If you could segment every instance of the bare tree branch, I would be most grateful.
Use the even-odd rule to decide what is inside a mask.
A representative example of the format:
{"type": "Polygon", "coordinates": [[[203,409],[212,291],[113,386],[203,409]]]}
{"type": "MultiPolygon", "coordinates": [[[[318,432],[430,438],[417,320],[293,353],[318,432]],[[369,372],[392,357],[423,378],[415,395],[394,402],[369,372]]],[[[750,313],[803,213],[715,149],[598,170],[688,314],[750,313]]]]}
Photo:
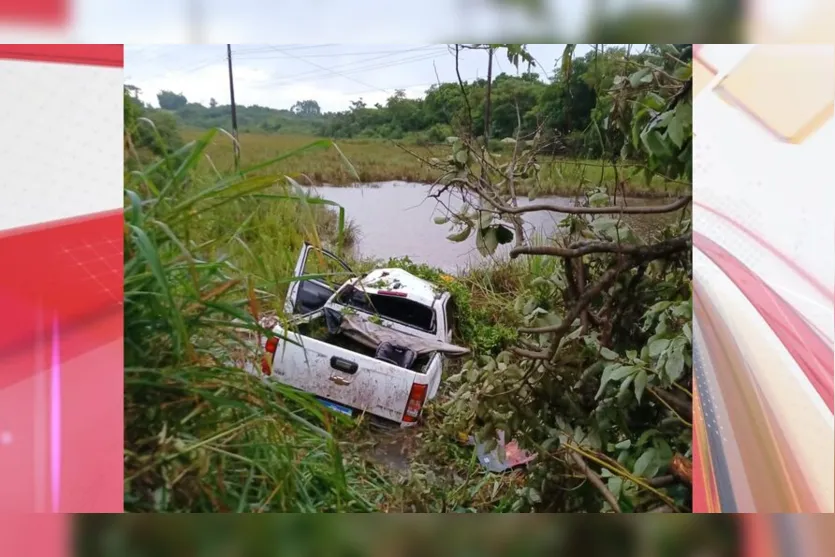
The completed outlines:
{"type": "Polygon", "coordinates": [[[597,473],[590,469],[582,457],[574,451],[570,451],[570,457],[578,469],[588,478],[590,482],[601,494],[615,513],[621,513],[620,507],[614,496],[605,485],[600,477],[597,473]]]}
{"type": "Polygon", "coordinates": [[[568,330],[579,316],[581,312],[591,301],[595,297],[601,293],[601,291],[611,285],[620,273],[640,263],[632,258],[623,258],[618,264],[608,269],[599,277],[597,282],[582,293],[573,308],[565,317],[561,324],[542,327],[525,328],[527,327],[518,328],[521,333],[555,333],[555,337],[552,341],[552,344],[558,344],[562,337],[568,330]]]}
{"type": "Polygon", "coordinates": [[[521,255],[545,255],[572,258],[594,253],[613,253],[643,257],[657,258],[686,249],[692,245],[692,237],[688,234],[651,245],[635,245],[612,242],[578,242],[573,244],[568,248],[550,245],[546,246],[526,246],[513,248],[510,253],[510,258],[515,258],[521,255]]]}
{"type": "Polygon", "coordinates": [[[501,210],[506,213],[515,214],[540,211],[547,211],[568,214],[660,214],[672,212],[680,209],[690,203],[692,199],[691,194],[678,199],[670,204],[659,206],[634,206],[630,207],[618,206],[592,207],[558,205],[552,204],[533,204],[520,207],[503,207],[501,210]]]}

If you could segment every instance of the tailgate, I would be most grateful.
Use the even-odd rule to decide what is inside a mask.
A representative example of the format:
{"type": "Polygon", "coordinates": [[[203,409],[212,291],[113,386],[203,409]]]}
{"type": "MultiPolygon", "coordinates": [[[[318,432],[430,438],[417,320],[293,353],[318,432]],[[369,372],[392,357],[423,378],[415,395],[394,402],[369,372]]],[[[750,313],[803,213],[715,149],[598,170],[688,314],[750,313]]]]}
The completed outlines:
{"type": "Polygon", "coordinates": [[[273,363],[273,375],[278,381],[334,402],[390,420],[400,422],[405,411],[412,385],[416,380],[421,383],[428,381],[425,376],[349,350],[307,337],[289,333],[290,337],[303,346],[281,341],[276,351],[273,363]]]}

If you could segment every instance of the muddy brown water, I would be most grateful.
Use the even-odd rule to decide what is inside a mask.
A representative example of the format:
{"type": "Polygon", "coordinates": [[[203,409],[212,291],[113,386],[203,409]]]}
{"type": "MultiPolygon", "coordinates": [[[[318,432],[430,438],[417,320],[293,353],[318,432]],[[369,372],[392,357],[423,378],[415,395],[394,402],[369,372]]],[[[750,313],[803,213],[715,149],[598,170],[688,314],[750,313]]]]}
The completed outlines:
{"type": "MultiPolygon", "coordinates": [[[[444,214],[443,204],[458,209],[461,202],[446,194],[440,201],[427,197],[429,185],[399,182],[386,182],[352,187],[337,187],[319,186],[311,189],[319,196],[338,203],[345,208],[346,217],[358,227],[359,240],[354,248],[356,256],[384,259],[407,256],[416,262],[425,263],[452,273],[473,265],[490,262],[477,251],[473,235],[464,242],[454,242],[447,239],[451,226],[434,224],[433,218],[444,214]]],[[[559,222],[567,215],[551,212],[532,212],[524,215],[526,234],[547,237],[555,232],[559,222]]],[[[541,197],[532,202],[525,197],[519,197],[519,205],[547,202],[571,205],[575,203],[572,199],[559,197],[541,197]]],[[[640,228],[644,225],[661,222],[657,216],[634,216],[633,226],[640,228]]],[[[627,205],[663,204],[664,200],[626,198],[627,205]]],[[[493,258],[506,258],[510,246],[500,246],[493,258]]]]}

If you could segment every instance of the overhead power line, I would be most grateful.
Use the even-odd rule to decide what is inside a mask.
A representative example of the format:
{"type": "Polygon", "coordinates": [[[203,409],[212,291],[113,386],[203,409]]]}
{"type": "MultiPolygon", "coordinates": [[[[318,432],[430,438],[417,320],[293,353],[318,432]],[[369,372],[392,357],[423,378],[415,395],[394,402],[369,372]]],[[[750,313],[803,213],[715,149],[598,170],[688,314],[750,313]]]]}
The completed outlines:
{"type": "MultiPolygon", "coordinates": [[[[344,69],[340,66],[329,68],[324,72],[318,71],[307,72],[290,76],[277,78],[266,83],[277,86],[321,80],[331,75],[335,75],[349,79],[354,74],[375,70],[415,63],[416,62],[432,60],[444,55],[442,52],[435,54],[416,56],[409,58],[387,61],[387,62],[344,69]]],[[[376,87],[374,88],[380,90],[380,88],[376,87]]]]}
{"type": "MultiPolygon", "coordinates": [[[[297,73],[291,76],[282,76],[266,82],[267,85],[279,85],[317,80],[333,74],[334,71],[344,73],[359,73],[367,70],[380,69],[413,62],[434,59],[446,52],[445,48],[439,48],[437,53],[428,52],[407,57],[388,60],[369,65],[368,63],[400,54],[406,54],[418,52],[423,49],[404,49],[400,51],[391,51],[386,54],[364,59],[347,62],[328,68],[324,71],[319,67],[311,71],[297,73]]],[[[226,64],[227,57],[225,51],[223,54],[211,59],[204,60],[195,65],[191,65],[183,69],[167,69],[165,73],[172,73],[189,74],[220,63],[226,64]]],[[[291,58],[285,55],[266,58],[244,58],[248,60],[291,58]]],[[[233,53],[237,59],[243,58],[239,55],[239,50],[233,48],[233,53]]],[[[160,73],[153,77],[164,75],[160,73]]]]}
{"type": "MultiPolygon", "coordinates": [[[[432,50],[440,52],[447,50],[441,45],[427,45],[422,47],[393,50],[381,50],[354,52],[336,52],[312,54],[303,54],[304,58],[328,58],[352,56],[368,56],[379,55],[372,58],[367,58],[364,60],[368,61],[404,53],[432,50]]],[[[254,53],[246,51],[242,51],[235,50],[236,56],[241,57],[241,55],[249,60],[267,60],[287,57],[287,55],[277,56],[272,55],[266,56],[258,56],[261,54],[271,54],[267,51],[259,51],[254,53]]]]}

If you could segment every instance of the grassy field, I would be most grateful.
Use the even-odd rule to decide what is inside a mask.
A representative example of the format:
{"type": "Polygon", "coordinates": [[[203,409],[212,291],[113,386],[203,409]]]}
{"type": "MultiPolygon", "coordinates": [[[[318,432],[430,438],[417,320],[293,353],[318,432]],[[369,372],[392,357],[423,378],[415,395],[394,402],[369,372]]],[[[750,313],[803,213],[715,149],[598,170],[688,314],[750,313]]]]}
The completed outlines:
{"type": "MultiPolygon", "coordinates": [[[[354,168],[361,182],[404,181],[429,183],[437,179],[439,173],[420,160],[448,155],[448,147],[444,145],[430,146],[404,145],[405,149],[398,146],[393,141],[348,139],[337,142],[338,147],[354,168]]],[[[585,161],[549,159],[543,161],[541,178],[544,188],[540,195],[573,195],[590,185],[604,184],[611,187],[615,182],[615,169],[610,165],[595,161],[585,161]]],[[[336,149],[316,149],[302,153],[272,167],[268,171],[290,176],[302,183],[348,185],[358,182],[349,167],[336,149]]],[[[306,136],[244,133],[240,135],[241,153],[241,165],[245,167],[306,145],[321,138],[306,136]]],[[[625,182],[627,194],[636,197],[665,197],[682,191],[686,186],[657,177],[647,186],[641,173],[631,177],[636,167],[623,166],[618,168],[618,179],[625,182]]],[[[219,137],[206,151],[218,171],[225,173],[233,167],[233,149],[231,140],[219,137]]],[[[185,140],[193,140],[205,132],[198,130],[187,130],[182,133],[185,140]]]]}

